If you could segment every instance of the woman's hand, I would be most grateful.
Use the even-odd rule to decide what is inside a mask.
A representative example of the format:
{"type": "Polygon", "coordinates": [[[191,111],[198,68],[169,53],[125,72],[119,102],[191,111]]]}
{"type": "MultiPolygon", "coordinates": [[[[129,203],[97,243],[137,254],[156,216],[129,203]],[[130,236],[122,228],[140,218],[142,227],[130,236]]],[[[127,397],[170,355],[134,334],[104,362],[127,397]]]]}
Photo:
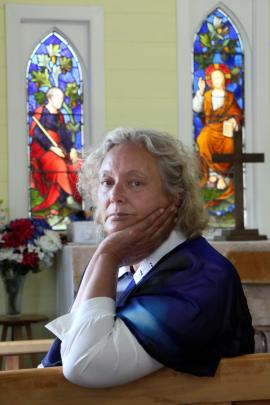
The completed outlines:
{"type": "Polygon", "coordinates": [[[175,204],[171,204],[169,207],[156,210],[145,218],[135,224],[120,231],[115,232],[109,235],[101,242],[93,256],[86,270],[72,310],[76,309],[80,303],[88,299],[96,297],[110,297],[115,299],[117,284],[118,268],[122,265],[133,265],[138,263],[149,255],[160,246],[163,241],[166,240],[176,223],[176,218],[177,208],[175,204]]]}
{"type": "Polygon", "coordinates": [[[109,256],[114,264],[118,266],[135,264],[146,258],[148,256],[166,240],[175,225],[177,209],[175,202],[166,208],[158,209],[139,222],[120,231],[115,232],[109,235],[103,240],[99,246],[98,251],[99,254],[105,254],[109,256]]]}

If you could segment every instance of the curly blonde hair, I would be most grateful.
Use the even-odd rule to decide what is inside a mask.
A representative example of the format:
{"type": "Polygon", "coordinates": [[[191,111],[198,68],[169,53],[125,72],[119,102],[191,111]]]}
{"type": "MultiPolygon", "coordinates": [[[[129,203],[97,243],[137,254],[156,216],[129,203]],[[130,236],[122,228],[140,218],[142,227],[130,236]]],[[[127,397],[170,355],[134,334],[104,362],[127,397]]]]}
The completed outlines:
{"type": "Polygon", "coordinates": [[[196,156],[185,148],[181,142],[169,134],[155,130],[130,128],[116,128],[107,134],[100,146],[93,152],[87,156],[81,168],[79,175],[78,187],[83,197],[97,207],[96,217],[98,218],[98,203],[97,199],[98,179],[98,174],[103,160],[108,151],[117,145],[130,142],[144,146],[146,150],[156,157],[159,166],[162,183],[165,192],[172,198],[179,200],[180,204],[178,212],[178,219],[175,228],[180,230],[189,238],[190,238],[202,233],[207,224],[207,216],[203,206],[199,185],[199,180],[197,160],[196,156]]]}

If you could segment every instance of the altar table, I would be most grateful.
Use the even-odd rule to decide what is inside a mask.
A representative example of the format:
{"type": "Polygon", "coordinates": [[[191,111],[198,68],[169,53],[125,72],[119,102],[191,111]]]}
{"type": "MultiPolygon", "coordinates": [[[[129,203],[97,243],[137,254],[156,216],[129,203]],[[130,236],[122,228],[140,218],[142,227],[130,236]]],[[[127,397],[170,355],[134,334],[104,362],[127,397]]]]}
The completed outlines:
{"type": "MultiPolygon", "coordinates": [[[[97,246],[88,244],[70,243],[66,245],[58,256],[57,265],[57,315],[59,316],[68,312],[73,302],[75,292],[77,289],[79,281],[83,272],[95,250],[97,246]]],[[[256,281],[256,278],[252,281],[247,277],[242,280],[250,311],[255,325],[270,325],[270,278],[264,282],[256,281]]],[[[263,240],[261,241],[235,241],[231,242],[221,241],[210,241],[212,246],[225,256],[230,255],[230,252],[240,251],[245,252],[270,252],[270,240],[263,240]]],[[[269,272],[270,275],[270,267],[269,272]]]]}

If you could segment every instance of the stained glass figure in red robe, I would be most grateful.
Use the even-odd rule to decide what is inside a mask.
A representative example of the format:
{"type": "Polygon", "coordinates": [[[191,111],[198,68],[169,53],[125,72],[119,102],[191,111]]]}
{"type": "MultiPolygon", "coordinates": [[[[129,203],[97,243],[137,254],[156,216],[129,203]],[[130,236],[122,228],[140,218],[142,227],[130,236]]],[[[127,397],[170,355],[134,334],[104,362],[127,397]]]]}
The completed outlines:
{"type": "Polygon", "coordinates": [[[81,199],[76,188],[78,165],[78,159],[77,152],[73,144],[70,131],[66,127],[64,117],[60,110],[63,104],[64,98],[64,93],[59,87],[51,87],[46,94],[47,103],[37,108],[34,113],[32,123],[30,129],[30,135],[32,138],[30,156],[30,162],[32,169],[32,184],[43,198],[42,202],[32,208],[32,212],[43,210],[52,206],[56,201],[62,205],[66,204],[73,206],[80,205],[81,199]]]}

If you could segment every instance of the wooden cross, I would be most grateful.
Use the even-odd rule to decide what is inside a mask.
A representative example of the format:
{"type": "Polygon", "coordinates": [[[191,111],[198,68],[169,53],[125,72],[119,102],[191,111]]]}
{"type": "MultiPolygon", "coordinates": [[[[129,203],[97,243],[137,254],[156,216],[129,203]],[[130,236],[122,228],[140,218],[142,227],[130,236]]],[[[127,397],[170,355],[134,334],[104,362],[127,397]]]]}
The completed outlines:
{"type": "Polygon", "coordinates": [[[259,234],[257,229],[245,229],[244,224],[243,180],[243,163],[249,163],[264,162],[264,153],[243,153],[242,132],[240,131],[234,134],[234,153],[230,154],[212,154],[212,161],[218,163],[231,163],[233,166],[233,173],[235,204],[235,229],[223,232],[223,237],[227,240],[253,240],[266,239],[266,236],[259,234]]]}

